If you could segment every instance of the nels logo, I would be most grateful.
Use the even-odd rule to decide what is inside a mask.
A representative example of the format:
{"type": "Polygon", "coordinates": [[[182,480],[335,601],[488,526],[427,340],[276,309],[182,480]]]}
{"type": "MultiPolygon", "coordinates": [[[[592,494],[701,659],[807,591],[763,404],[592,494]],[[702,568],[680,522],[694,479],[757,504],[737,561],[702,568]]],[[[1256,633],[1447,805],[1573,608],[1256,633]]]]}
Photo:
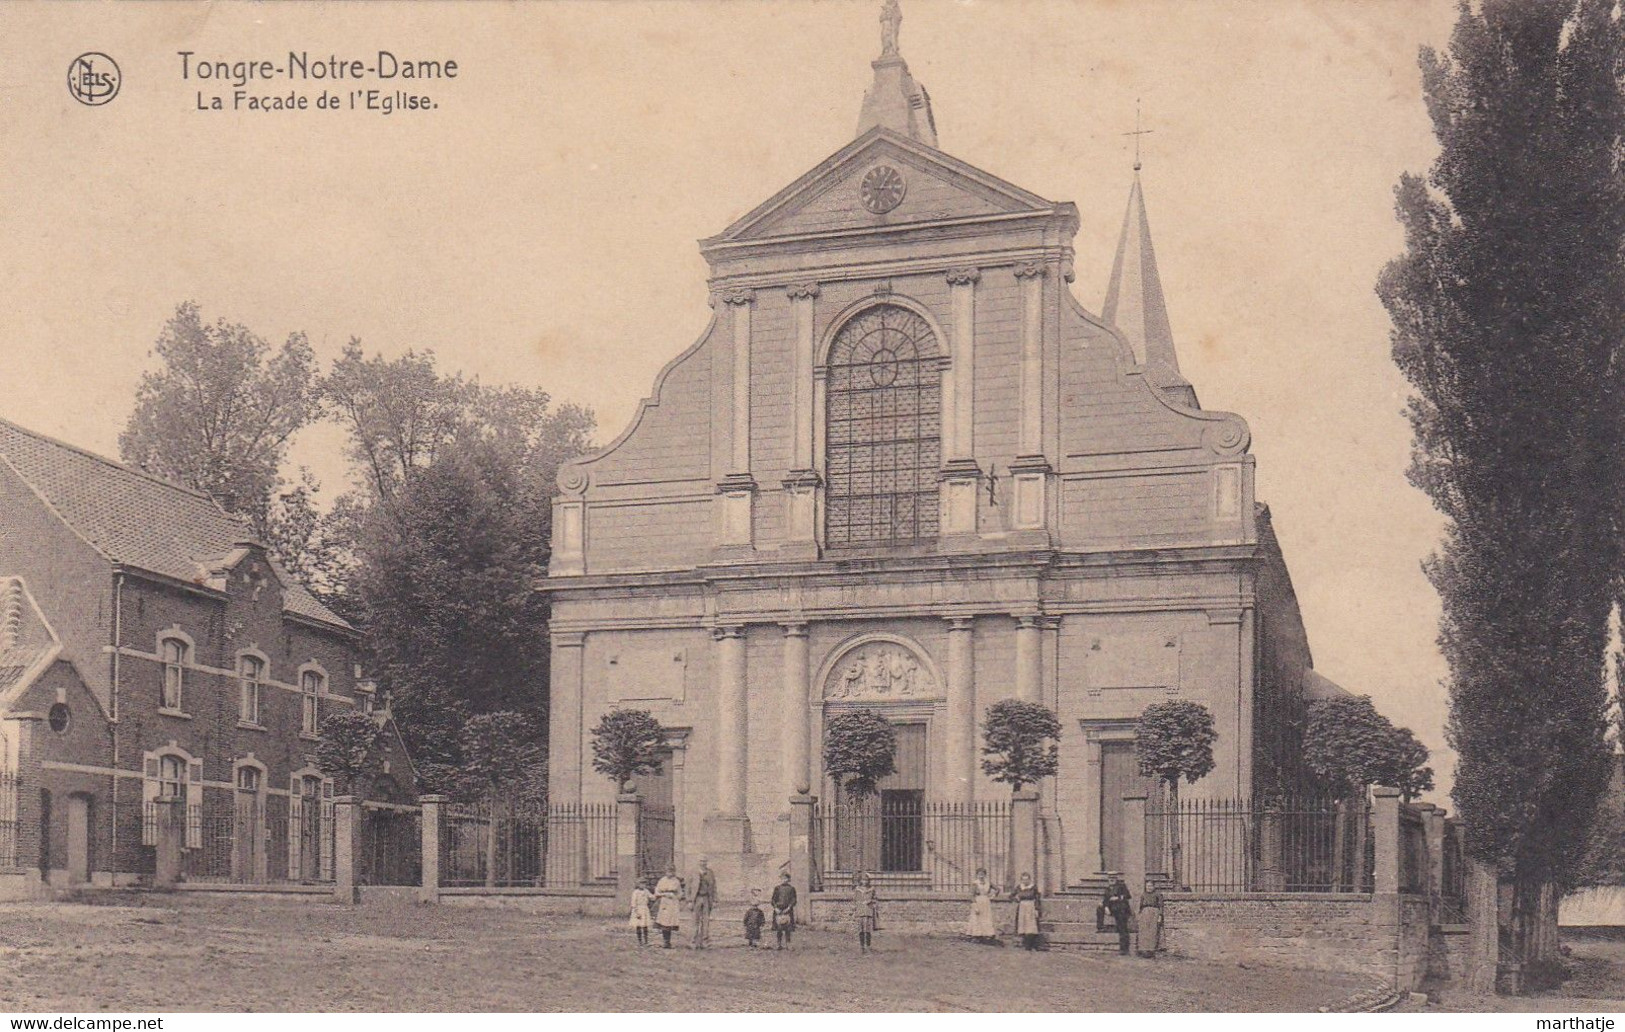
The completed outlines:
{"type": "Polygon", "coordinates": [[[76,57],[70,65],[67,78],[69,93],[79,102],[88,106],[98,106],[108,103],[118,94],[121,84],[120,70],[112,58],[100,52],[87,52],[76,57]]]}

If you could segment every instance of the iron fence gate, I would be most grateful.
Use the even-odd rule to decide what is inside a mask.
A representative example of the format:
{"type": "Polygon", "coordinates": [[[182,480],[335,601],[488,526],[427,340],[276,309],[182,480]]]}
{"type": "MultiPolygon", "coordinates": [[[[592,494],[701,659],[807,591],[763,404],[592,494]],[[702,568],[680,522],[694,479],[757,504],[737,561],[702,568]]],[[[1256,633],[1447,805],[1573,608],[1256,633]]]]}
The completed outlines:
{"type": "Polygon", "coordinates": [[[645,804],[640,807],[637,834],[637,849],[639,861],[639,876],[657,878],[674,862],[675,848],[675,812],[673,806],[654,806],[645,804]]]}
{"type": "Polygon", "coordinates": [[[985,869],[996,883],[1006,878],[1010,844],[1010,809],[1006,802],[952,803],[925,802],[915,797],[895,797],[822,805],[814,813],[812,834],[814,885],[821,888],[843,888],[859,871],[868,872],[874,885],[890,894],[913,892],[969,892],[978,869],[985,869]]]}
{"type": "Polygon", "coordinates": [[[382,886],[417,886],[421,879],[421,811],[416,807],[381,804],[364,804],[362,812],[358,879],[360,884],[382,886]]]}

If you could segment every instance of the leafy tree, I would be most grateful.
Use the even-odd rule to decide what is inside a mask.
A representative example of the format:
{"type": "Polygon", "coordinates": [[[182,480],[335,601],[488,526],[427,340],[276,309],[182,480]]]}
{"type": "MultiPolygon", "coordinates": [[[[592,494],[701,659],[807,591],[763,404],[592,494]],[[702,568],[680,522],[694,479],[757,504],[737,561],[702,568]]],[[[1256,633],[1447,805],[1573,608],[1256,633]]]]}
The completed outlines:
{"type": "Polygon", "coordinates": [[[890,723],[874,710],[862,709],[832,716],[826,723],[823,751],[823,765],[853,800],[863,800],[875,794],[880,780],[895,773],[896,735],[890,723]]]}
{"type": "Polygon", "coordinates": [[[316,751],[316,767],[339,783],[342,791],[365,798],[370,787],[370,781],[378,773],[381,757],[382,725],[371,716],[353,708],[327,715],[319,724],[316,751]]]}
{"type": "Polygon", "coordinates": [[[1382,770],[1376,774],[1375,782],[1399,788],[1404,802],[1411,802],[1423,793],[1434,788],[1434,771],[1427,764],[1430,752],[1409,728],[1393,727],[1382,770]]]}
{"type": "Polygon", "coordinates": [[[626,791],[635,776],[659,772],[667,745],[667,731],[648,710],[617,708],[604,714],[592,732],[593,769],[614,781],[618,791],[626,791]]]}
{"type": "Polygon", "coordinates": [[[1136,748],[1139,772],[1142,776],[1155,778],[1167,785],[1171,801],[1177,806],[1180,779],[1193,784],[1215,768],[1212,749],[1217,736],[1212,715],[1203,705],[1188,701],[1176,700],[1150,705],[1141,715],[1136,726],[1136,748]]]}
{"type": "Polygon", "coordinates": [[[592,427],[591,415],[574,406],[553,407],[544,391],[487,387],[435,372],[432,354],[409,354],[393,362],[365,357],[353,341],[323,384],[323,392],[349,433],[350,449],[366,488],[336,507],[354,533],[354,569],[347,582],[361,623],[371,632],[379,680],[389,689],[406,742],[429,779],[462,763],[459,730],[468,717],[483,712],[514,711],[530,715],[545,740],[548,609],[533,587],[547,569],[554,481],[559,464],[582,451],[592,427]]]}
{"type": "Polygon", "coordinates": [[[1058,746],[1056,742],[1062,727],[1054,713],[1040,704],[1007,698],[994,704],[986,711],[983,736],[984,740],[982,768],[994,781],[1009,784],[1015,793],[1045,777],[1054,776],[1058,769],[1058,746]]]}
{"type": "Polygon", "coordinates": [[[153,350],[162,366],[142,375],[133,411],[120,438],[120,452],[125,462],[209,494],[230,512],[247,517],[255,533],[271,545],[273,554],[292,570],[300,567],[299,551],[273,529],[280,516],[276,495],[281,484],[280,471],[291,436],[320,416],[314,355],[304,334],[292,334],[277,350],[245,326],[223,320],[205,325],[198,305],[189,301],[180,305],[161,331],[153,350]]]}
{"type": "Polygon", "coordinates": [[[1443,544],[1426,568],[1443,604],[1440,644],[1450,667],[1450,739],[1459,756],[1453,798],[1473,856],[1497,866],[1513,885],[1514,951],[1526,964],[1556,959],[1555,895],[1573,881],[1609,770],[1602,671],[1609,613],[1621,585],[1622,465],[1625,298],[1625,186],[1619,152],[1625,112],[1618,76],[1625,48],[1611,0],[1486,0],[1462,5],[1448,53],[1421,52],[1424,97],[1442,150],[1427,178],[1405,176],[1397,189],[1397,213],[1406,235],[1406,252],[1384,270],[1377,289],[1393,320],[1393,359],[1415,390],[1407,408],[1415,438],[1410,476],[1448,520],[1443,544]]]}
{"type": "Polygon", "coordinates": [[[1345,797],[1372,784],[1383,782],[1395,772],[1394,749],[1396,728],[1376,710],[1369,696],[1352,696],[1321,700],[1311,705],[1304,735],[1305,763],[1336,796],[1345,797]]]}

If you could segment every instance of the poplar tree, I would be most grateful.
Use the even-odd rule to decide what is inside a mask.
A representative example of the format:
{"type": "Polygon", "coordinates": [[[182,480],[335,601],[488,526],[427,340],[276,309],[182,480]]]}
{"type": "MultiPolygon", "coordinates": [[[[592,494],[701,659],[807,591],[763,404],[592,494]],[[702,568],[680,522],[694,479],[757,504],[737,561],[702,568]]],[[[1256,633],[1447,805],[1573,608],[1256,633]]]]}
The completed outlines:
{"type": "Polygon", "coordinates": [[[1444,540],[1425,568],[1444,605],[1439,642],[1449,665],[1450,739],[1459,756],[1453,795],[1472,856],[1495,865],[1513,885],[1514,948],[1523,961],[1555,960],[1555,896],[1574,879],[1609,771],[1604,666],[1609,611],[1620,595],[1622,336],[1625,332],[1625,185],[1621,178],[1621,27],[1608,0],[1483,0],[1463,5],[1447,52],[1421,51],[1422,88],[1441,153],[1426,178],[1407,174],[1395,192],[1407,249],[1381,275],[1377,291],[1392,317],[1392,357],[1414,389],[1407,410],[1414,434],[1411,479],[1448,519],[1444,540]]]}

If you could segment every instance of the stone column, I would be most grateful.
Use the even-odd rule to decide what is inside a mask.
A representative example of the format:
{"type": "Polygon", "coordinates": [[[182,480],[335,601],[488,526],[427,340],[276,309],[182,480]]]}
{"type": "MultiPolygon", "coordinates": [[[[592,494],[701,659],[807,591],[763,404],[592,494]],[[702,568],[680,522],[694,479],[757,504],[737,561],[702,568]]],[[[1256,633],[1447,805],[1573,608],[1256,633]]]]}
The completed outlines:
{"type": "Polygon", "coordinates": [[[335,831],[333,864],[334,882],[334,900],[346,903],[359,903],[361,849],[362,799],[352,795],[336,796],[333,803],[334,827],[335,831]]]}
{"type": "Polygon", "coordinates": [[[976,782],[976,704],[974,675],[973,618],[953,617],[948,619],[946,718],[944,735],[946,748],[945,801],[970,804],[974,799],[976,782]]]}
{"type": "Polygon", "coordinates": [[[629,910],[632,893],[641,875],[640,867],[641,855],[638,847],[640,834],[641,800],[637,792],[625,792],[617,794],[616,852],[617,892],[618,905],[622,911],[629,910]]]}
{"type": "Polygon", "coordinates": [[[582,775],[584,646],[585,634],[556,630],[551,633],[549,752],[549,797],[552,804],[571,805],[581,803],[582,775]]]}
{"type": "Polygon", "coordinates": [[[1122,796],[1123,875],[1132,895],[1137,899],[1144,892],[1147,870],[1145,846],[1145,834],[1147,797],[1142,791],[1122,796]]]}
{"type": "Polygon", "coordinates": [[[1042,703],[1042,650],[1041,617],[1035,614],[1017,615],[1015,651],[1016,655],[1015,690],[1016,697],[1024,702],[1042,703]]]}
{"type": "Polygon", "coordinates": [[[946,276],[950,289],[951,323],[949,347],[950,365],[941,383],[943,463],[940,488],[941,536],[951,541],[955,536],[969,542],[977,536],[978,489],[981,481],[981,471],[975,459],[974,442],[975,292],[981,274],[975,267],[949,270],[946,276]]]}
{"type": "Polygon", "coordinates": [[[186,800],[182,797],[161,797],[152,802],[156,824],[156,852],[154,882],[155,888],[172,888],[180,881],[182,854],[185,842],[186,822],[186,800]]]}
{"type": "Polygon", "coordinates": [[[808,631],[805,623],[796,622],[783,624],[783,749],[786,790],[792,797],[810,791],[810,737],[808,631]]]}
{"type": "Polygon", "coordinates": [[[441,831],[443,808],[449,797],[437,794],[420,796],[421,814],[421,878],[418,896],[419,903],[438,903],[440,896],[441,831]]]}
{"type": "Polygon", "coordinates": [[[1379,786],[1374,789],[1373,824],[1375,861],[1374,876],[1374,892],[1379,895],[1397,895],[1399,891],[1400,838],[1399,791],[1391,787],[1379,786]]]}
{"type": "Polygon", "coordinates": [[[797,894],[797,907],[796,920],[801,923],[811,918],[810,898],[812,889],[812,874],[814,858],[812,854],[812,826],[817,798],[805,792],[797,792],[790,797],[790,847],[789,856],[791,880],[797,894]]]}
{"type": "Polygon", "coordinates": [[[1036,882],[1039,876],[1038,855],[1038,792],[1028,789],[1012,793],[1011,812],[1011,839],[1010,868],[1005,885],[1014,886],[1022,873],[1032,874],[1036,882]]]}
{"type": "Polygon", "coordinates": [[[715,799],[718,812],[731,816],[744,815],[747,762],[747,690],[744,627],[738,624],[719,626],[714,635],[718,644],[717,667],[717,767],[715,773],[715,799]]]}

